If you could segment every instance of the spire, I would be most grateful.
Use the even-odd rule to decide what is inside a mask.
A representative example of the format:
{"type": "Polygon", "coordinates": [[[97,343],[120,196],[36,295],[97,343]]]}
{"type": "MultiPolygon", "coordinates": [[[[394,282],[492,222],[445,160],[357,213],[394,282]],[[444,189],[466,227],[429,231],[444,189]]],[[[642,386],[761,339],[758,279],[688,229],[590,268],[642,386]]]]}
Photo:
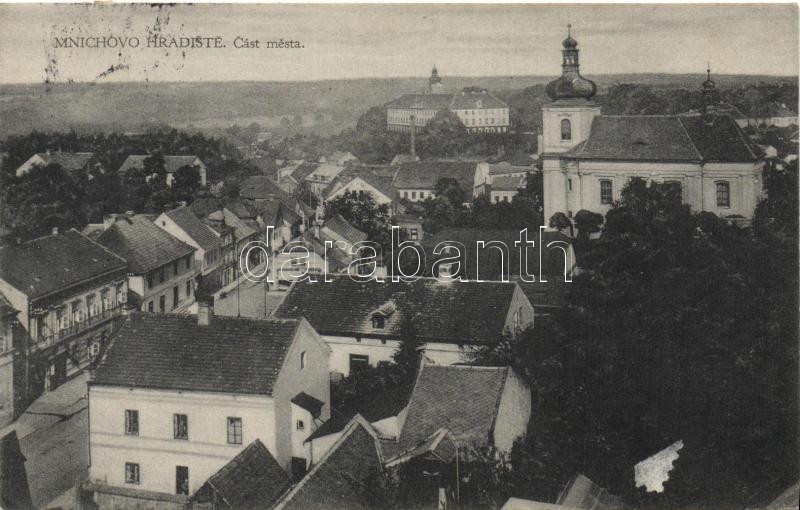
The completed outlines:
{"type": "Polygon", "coordinates": [[[577,49],[578,43],[571,35],[571,24],[567,25],[568,32],[567,36],[562,43],[562,76],[556,80],[549,83],[546,90],[549,97],[555,100],[562,99],[591,99],[595,94],[597,90],[595,83],[582,77],[579,71],[579,50],[577,49]]]}
{"type": "Polygon", "coordinates": [[[703,111],[707,121],[712,120],[719,102],[719,94],[716,88],[715,82],[711,78],[710,62],[707,65],[707,79],[702,84],[702,101],[703,111]]]}

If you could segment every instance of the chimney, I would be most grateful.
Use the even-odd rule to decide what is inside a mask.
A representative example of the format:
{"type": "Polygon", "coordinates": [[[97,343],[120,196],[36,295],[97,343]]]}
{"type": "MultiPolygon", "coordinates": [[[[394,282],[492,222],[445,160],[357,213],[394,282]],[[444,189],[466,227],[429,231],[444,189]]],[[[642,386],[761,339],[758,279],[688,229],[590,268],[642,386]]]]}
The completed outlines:
{"type": "Polygon", "coordinates": [[[410,119],[411,123],[410,132],[410,154],[412,157],[416,155],[415,146],[416,125],[415,124],[415,116],[411,114],[410,119]]]}
{"type": "Polygon", "coordinates": [[[53,227],[51,232],[53,236],[54,235],[58,235],[59,231],[59,229],[56,225],[56,227],[53,227]]]}
{"type": "Polygon", "coordinates": [[[112,213],[113,214],[108,214],[103,216],[103,230],[106,230],[112,226],[116,221],[116,219],[117,215],[112,213]]]}
{"type": "Polygon", "coordinates": [[[314,237],[319,238],[320,236],[320,222],[318,221],[314,221],[316,222],[313,222],[311,230],[314,237]]]}
{"type": "Polygon", "coordinates": [[[132,210],[127,210],[125,213],[125,215],[129,217],[133,217],[135,214],[136,213],[132,210]]]}
{"type": "Polygon", "coordinates": [[[213,305],[206,301],[198,301],[198,306],[197,319],[198,325],[203,326],[208,326],[213,316],[213,305]]]}

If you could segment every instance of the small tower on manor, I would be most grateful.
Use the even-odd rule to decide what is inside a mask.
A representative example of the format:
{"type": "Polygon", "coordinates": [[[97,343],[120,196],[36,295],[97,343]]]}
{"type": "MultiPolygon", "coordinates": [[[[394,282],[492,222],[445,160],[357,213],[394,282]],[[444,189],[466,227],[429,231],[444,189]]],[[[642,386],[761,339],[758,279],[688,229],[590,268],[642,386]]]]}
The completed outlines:
{"type": "Polygon", "coordinates": [[[707,69],[707,79],[702,84],[702,111],[707,121],[713,120],[713,118],[717,112],[717,107],[719,103],[719,93],[716,89],[715,82],[711,79],[710,63],[707,69]]]}
{"type": "Polygon", "coordinates": [[[442,80],[438,73],[436,66],[434,64],[429,81],[429,93],[434,94],[438,94],[443,92],[443,87],[442,80]]]}

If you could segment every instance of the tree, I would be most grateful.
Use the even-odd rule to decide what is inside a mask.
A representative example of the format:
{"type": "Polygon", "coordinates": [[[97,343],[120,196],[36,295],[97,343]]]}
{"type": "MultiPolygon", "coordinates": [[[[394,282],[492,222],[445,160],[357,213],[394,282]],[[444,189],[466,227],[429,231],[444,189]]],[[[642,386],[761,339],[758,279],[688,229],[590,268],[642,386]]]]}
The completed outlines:
{"type": "Polygon", "coordinates": [[[602,215],[586,210],[580,210],[575,215],[574,219],[576,228],[578,229],[578,237],[584,241],[588,240],[591,234],[599,232],[604,220],[602,215]]]}
{"type": "Polygon", "coordinates": [[[180,168],[175,172],[172,184],[172,188],[173,200],[180,201],[192,202],[200,188],[201,183],[198,168],[186,165],[180,168]]]}
{"type": "Polygon", "coordinates": [[[428,123],[419,135],[418,153],[425,157],[455,157],[463,152],[469,143],[469,137],[466,128],[457,115],[449,110],[440,110],[428,123]]]}
{"type": "Polygon", "coordinates": [[[397,349],[392,356],[393,362],[398,366],[402,378],[405,383],[412,383],[419,365],[420,358],[424,350],[424,344],[419,338],[414,320],[414,317],[403,317],[399,328],[400,342],[397,349]]]}
{"type": "Polygon", "coordinates": [[[467,196],[465,192],[461,187],[456,179],[445,177],[438,180],[434,189],[434,193],[436,197],[444,197],[455,207],[461,208],[467,200],[467,196]]]}
{"type": "Polygon", "coordinates": [[[325,203],[325,216],[330,217],[338,214],[354,226],[367,234],[367,240],[378,243],[387,254],[391,241],[391,221],[387,204],[377,204],[370,193],[358,194],[354,192],[347,192],[332,200],[325,203]]]}
{"type": "Polygon", "coordinates": [[[562,231],[568,228],[570,229],[570,234],[572,234],[572,223],[569,219],[564,213],[560,212],[556,212],[550,218],[548,226],[557,230],[562,231]]]}

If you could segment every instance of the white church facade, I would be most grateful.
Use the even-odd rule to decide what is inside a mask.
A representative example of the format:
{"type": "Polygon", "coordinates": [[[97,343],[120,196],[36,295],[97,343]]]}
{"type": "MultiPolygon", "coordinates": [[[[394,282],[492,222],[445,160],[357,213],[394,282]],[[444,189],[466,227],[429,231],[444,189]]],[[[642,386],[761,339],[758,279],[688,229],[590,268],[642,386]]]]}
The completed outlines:
{"type": "Polygon", "coordinates": [[[703,113],[694,115],[614,116],[601,115],[601,107],[592,100],[597,91],[596,85],[579,74],[577,41],[569,35],[563,42],[562,76],[547,85],[547,93],[553,101],[543,107],[543,128],[539,143],[543,167],[545,220],[559,211],[570,217],[584,209],[604,215],[620,197],[621,191],[631,177],[640,177],[646,180],[673,184],[684,201],[695,211],[708,211],[722,217],[750,219],[761,196],[763,161],[759,152],[731,117],[716,113],[718,95],[710,75],[703,85],[703,113]]]}

